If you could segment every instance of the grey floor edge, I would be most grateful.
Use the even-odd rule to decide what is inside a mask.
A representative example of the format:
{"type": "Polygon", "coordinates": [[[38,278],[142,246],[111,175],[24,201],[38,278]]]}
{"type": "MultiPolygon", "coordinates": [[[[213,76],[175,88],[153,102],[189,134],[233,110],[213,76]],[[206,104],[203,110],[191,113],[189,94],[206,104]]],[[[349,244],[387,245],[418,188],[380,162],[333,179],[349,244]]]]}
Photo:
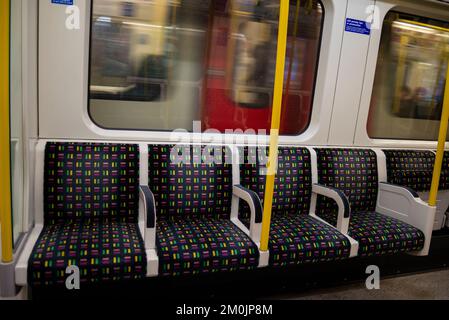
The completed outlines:
{"type": "Polygon", "coordinates": [[[278,295],[269,297],[275,299],[298,300],[409,300],[413,299],[426,300],[449,300],[449,269],[432,271],[422,273],[397,276],[386,278],[381,278],[380,283],[380,289],[376,290],[368,290],[365,285],[364,280],[359,283],[324,289],[313,290],[299,294],[292,294],[278,295]]]}

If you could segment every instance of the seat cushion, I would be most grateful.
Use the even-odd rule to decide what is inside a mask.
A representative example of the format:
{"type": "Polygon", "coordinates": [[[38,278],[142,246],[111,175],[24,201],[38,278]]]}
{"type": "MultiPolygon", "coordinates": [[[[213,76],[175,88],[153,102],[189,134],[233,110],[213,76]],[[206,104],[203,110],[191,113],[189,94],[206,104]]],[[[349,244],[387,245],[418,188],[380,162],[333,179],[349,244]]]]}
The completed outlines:
{"type": "Polygon", "coordinates": [[[270,264],[274,266],[280,266],[314,262],[338,260],[348,258],[350,253],[350,242],[345,236],[333,228],[308,215],[300,214],[292,215],[277,215],[272,218],[269,244],[270,256],[270,264]]]}
{"type": "Polygon", "coordinates": [[[183,219],[170,220],[166,219],[158,220],[157,225],[157,242],[159,261],[159,275],[172,275],[193,274],[252,269],[258,267],[259,253],[257,247],[246,234],[237,227],[229,220],[225,219],[219,220],[205,218],[183,219]]]}
{"type": "Polygon", "coordinates": [[[121,280],[142,279],[146,274],[146,257],[143,240],[137,224],[120,222],[92,221],[61,223],[45,226],[36,243],[29,260],[29,268],[28,281],[34,287],[51,285],[64,287],[67,276],[65,272],[68,265],[75,265],[79,267],[81,284],[121,280]]]}
{"type": "Polygon", "coordinates": [[[423,248],[425,238],[423,232],[412,226],[399,220],[374,212],[358,212],[351,215],[349,230],[349,235],[359,242],[359,250],[358,254],[361,256],[369,256],[389,254],[410,251],[416,251],[423,248]]]}

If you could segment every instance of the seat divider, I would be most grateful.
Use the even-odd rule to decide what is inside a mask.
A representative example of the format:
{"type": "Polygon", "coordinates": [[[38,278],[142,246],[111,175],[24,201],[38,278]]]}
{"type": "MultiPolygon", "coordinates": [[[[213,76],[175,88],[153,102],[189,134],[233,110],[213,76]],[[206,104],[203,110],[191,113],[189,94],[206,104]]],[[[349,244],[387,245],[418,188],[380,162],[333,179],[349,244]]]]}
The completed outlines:
{"type": "MultiPolygon", "coordinates": [[[[144,239],[145,250],[146,254],[147,264],[147,277],[153,277],[158,276],[159,270],[159,259],[157,254],[156,245],[156,220],[154,228],[147,228],[147,222],[146,211],[143,205],[142,201],[139,200],[139,228],[144,239]]],[[[140,155],[139,164],[139,185],[145,186],[149,185],[148,175],[149,157],[149,151],[148,144],[139,144],[139,151],[140,155]]]]}

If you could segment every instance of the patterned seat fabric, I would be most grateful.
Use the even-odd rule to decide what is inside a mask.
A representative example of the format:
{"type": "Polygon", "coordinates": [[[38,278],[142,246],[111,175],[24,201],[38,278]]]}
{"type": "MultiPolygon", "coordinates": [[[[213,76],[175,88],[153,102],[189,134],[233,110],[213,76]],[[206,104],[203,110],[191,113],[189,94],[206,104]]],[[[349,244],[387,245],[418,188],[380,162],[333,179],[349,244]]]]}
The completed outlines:
{"type": "MultiPolygon", "coordinates": [[[[273,197],[272,218],[269,243],[270,257],[270,265],[275,266],[281,266],[315,262],[336,260],[349,257],[350,249],[350,244],[347,238],[339,232],[309,215],[312,188],[310,151],[306,148],[279,147],[278,168],[275,180],[275,187],[273,197]]],[[[247,147],[240,150],[241,162],[240,168],[241,174],[241,185],[257,192],[263,203],[265,180],[263,161],[266,156],[266,148],[247,147]]],[[[242,206],[240,220],[249,222],[249,208],[242,206]]]]}
{"type": "Polygon", "coordinates": [[[433,172],[433,167],[435,159],[434,153],[430,151],[404,150],[383,150],[386,156],[387,172],[388,182],[402,186],[408,187],[416,191],[421,192],[421,191],[425,192],[430,190],[433,172]]]}
{"type": "MultiPolygon", "coordinates": [[[[424,235],[420,230],[400,221],[375,212],[378,189],[377,156],[374,151],[366,149],[317,149],[319,183],[342,190],[348,198],[351,208],[351,214],[348,234],[360,243],[358,255],[378,255],[406,251],[412,251],[422,249],[424,242],[424,235]]],[[[327,205],[325,199],[318,199],[317,210],[321,210],[325,215],[336,217],[338,208],[327,205]]]]}
{"type": "Polygon", "coordinates": [[[359,242],[359,256],[369,256],[391,254],[401,252],[422,250],[425,238],[423,232],[416,228],[410,225],[400,221],[375,212],[359,212],[352,216],[349,229],[349,234],[359,242]]]}
{"type": "MultiPolygon", "coordinates": [[[[366,211],[374,211],[376,206],[378,181],[377,174],[377,160],[376,155],[373,151],[364,149],[327,149],[315,149],[317,154],[319,183],[323,185],[333,187],[343,191],[348,198],[351,208],[351,212],[366,211]]],[[[328,198],[318,195],[316,213],[336,226],[337,220],[338,207],[335,202],[328,198]]]]}
{"type": "Polygon", "coordinates": [[[341,233],[329,226],[308,215],[302,214],[277,215],[273,216],[271,225],[269,245],[270,255],[270,265],[277,266],[283,266],[304,263],[311,263],[327,261],[340,260],[349,257],[351,245],[348,239],[341,233]]]}
{"type": "Polygon", "coordinates": [[[33,251],[30,261],[29,276],[34,286],[51,285],[64,286],[67,276],[65,272],[68,265],[75,265],[79,267],[81,284],[108,281],[140,279],[145,276],[146,265],[145,252],[142,238],[137,224],[117,221],[84,221],[78,220],[73,222],[52,224],[45,226],[33,251]]]}
{"type": "MultiPolygon", "coordinates": [[[[278,166],[275,179],[275,183],[273,196],[272,215],[309,214],[311,191],[311,163],[309,150],[305,148],[279,147],[278,166]]],[[[240,149],[240,171],[241,185],[256,192],[263,204],[264,199],[266,162],[268,152],[267,148],[246,147],[240,149]]],[[[249,217],[250,213],[249,208],[246,203],[240,201],[239,219],[249,225],[249,217]]]]}
{"type": "Polygon", "coordinates": [[[441,190],[449,190],[449,151],[445,151],[444,153],[442,167],[441,175],[440,179],[439,188],[441,190]]]}
{"type": "Polygon", "coordinates": [[[231,149],[224,147],[207,146],[149,145],[149,185],[155,197],[158,219],[165,218],[191,217],[224,218],[229,220],[232,196],[232,166],[231,149]]]}
{"type": "Polygon", "coordinates": [[[146,273],[146,259],[143,240],[138,227],[138,181],[139,153],[137,145],[76,143],[47,143],[45,152],[44,185],[44,227],[36,243],[29,260],[29,283],[33,286],[63,285],[66,279],[65,268],[71,264],[80,267],[81,283],[87,283],[144,278],[146,273]]]}
{"type": "Polygon", "coordinates": [[[188,218],[184,219],[159,220],[157,223],[157,239],[160,270],[160,275],[174,275],[208,273],[223,271],[232,271],[253,269],[258,266],[258,262],[259,254],[257,246],[237,227],[229,220],[223,219],[219,220],[215,219],[201,218],[188,218]]]}
{"type": "Polygon", "coordinates": [[[230,221],[232,194],[232,165],[231,150],[225,147],[209,146],[149,145],[149,185],[155,196],[157,215],[157,242],[159,261],[159,274],[164,275],[171,275],[192,274],[252,269],[258,265],[258,250],[256,245],[230,221]]]}

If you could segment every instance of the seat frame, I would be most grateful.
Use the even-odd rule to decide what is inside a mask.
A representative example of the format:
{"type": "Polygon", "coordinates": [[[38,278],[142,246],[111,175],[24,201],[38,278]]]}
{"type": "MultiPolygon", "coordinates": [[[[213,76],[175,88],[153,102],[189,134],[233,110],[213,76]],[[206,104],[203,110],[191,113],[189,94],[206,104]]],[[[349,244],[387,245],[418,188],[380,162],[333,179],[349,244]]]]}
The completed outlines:
{"type": "MultiPolygon", "coordinates": [[[[259,197],[256,193],[241,186],[240,183],[240,175],[238,163],[239,156],[237,146],[228,146],[231,150],[232,164],[232,180],[233,192],[232,196],[230,220],[233,224],[247,235],[255,244],[259,252],[259,261],[258,268],[268,266],[269,260],[269,256],[268,251],[262,251],[260,248],[260,238],[262,227],[262,210],[259,197]],[[251,222],[249,230],[238,218],[240,200],[244,201],[249,205],[251,212],[251,222]]],[[[145,208],[145,226],[144,239],[147,250],[147,256],[151,255],[153,260],[148,263],[148,276],[158,276],[158,266],[156,235],[157,221],[157,208],[151,188],[149,188],[150,193],[153,200],[152,203],[148,202],[145,197],[141,198],[144,202],[142,207],[145,208]],[[153,215],[150,219],[155,222],[151,227],[148,222],[149,215],[153,215]]],[[[142,184],[148,186],[148,144],[144,149],[142,145],[141,159],[140,163],[142,172],[141,177],[145,174],[146,180],[141,180],[142,184]],[[146,159],[146,161],[141,160],[146,159]]]]}
{"type": "MultiPolygon", "coordinates": [[[[443,189],[442,190],[440,185],[437,195],[438,202],[437,200],[436,209],[433,230],[439,230],[445,227],[447,217],[446,212],[449,207],[449,190],[443,189]]],[[[427,203],[429,199],[430,191],[416,191],[420,199],[427,203]]],[[[383,163],[381,164],[387,168],[387,163],[386,156],[383,150],[389,150],[386,148],[382,148],[380,156],[378,155],[383,163]]],[[[388,181],[388,172],[386,171],[379,174],[379,181],[385,182],[388,181]]],[[[424,151],[428,151],[436,155],[436,152],[433,150],[421,150],[424,151]]],[[[404,151],[414,151],[416,150],[410,149],[404,149],[404,151]]],[[[401,149],[394,148],[394,150],[399,150],[401,149]]]]}
{"type": "Polygon", "coordinates": [[[376,206],[376,212],[383,214],[409,224],[423,232],[425,237],[424,247],[419,251],[407,252],[410,254],[420,256],[426,256],[429,252],[435,218],[437,207],[431,206],[420,198],[418,193],[406,187],[387,183],[387,177],[386,156],[382,149],[374,148],[372,149],[376,154],[377,158],[378,176],[379,185],[376,206]]]}

